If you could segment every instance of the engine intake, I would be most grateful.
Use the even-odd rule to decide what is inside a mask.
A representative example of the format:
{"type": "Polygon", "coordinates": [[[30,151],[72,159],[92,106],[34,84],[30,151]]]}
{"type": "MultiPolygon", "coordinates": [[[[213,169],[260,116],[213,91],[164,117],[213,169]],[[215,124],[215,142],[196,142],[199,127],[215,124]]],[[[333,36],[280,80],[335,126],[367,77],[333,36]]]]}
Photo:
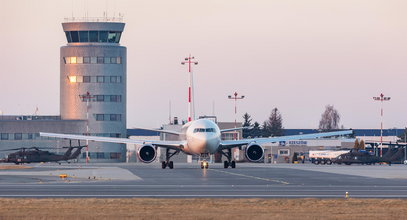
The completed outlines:
{"type": "Polygon", "coordinates": [[[245,155],[247,159],[251,162],[259,162],[262,158],[263,160],[264,154],[264,150],[260,145],[256,144],[250,144],[246,149],[245,155]]]}
{"type": "Polygon", "coordinates": [[[156,158],[157,154],[156,149],[154,146],[150,145],[146,144],[148,145],[143,145],[143,146],[139,148],[138,154],[138,158],[143,162],[145,163],[149,163],[153,162],[156,158]]]}

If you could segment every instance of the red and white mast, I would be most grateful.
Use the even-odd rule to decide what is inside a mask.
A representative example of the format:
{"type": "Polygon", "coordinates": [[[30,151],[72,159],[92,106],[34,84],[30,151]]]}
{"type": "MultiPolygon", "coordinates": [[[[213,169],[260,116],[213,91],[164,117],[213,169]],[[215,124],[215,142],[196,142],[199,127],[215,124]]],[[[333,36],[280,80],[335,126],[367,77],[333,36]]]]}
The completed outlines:
{"type": "Polygon", "coordinates": [[[188,66],[189,79],[188,96],[188,122],[192,121],[190,120],[195,120],[195,115],[194,96],[193,75],[192,64],[197,65],[198,63],[198,62],[193,60],[195,59],[193,56],[189,55],[190,56],[185,58],[185,62],[181,62],[182,66],[183,65],[187,64],[188,66]]]}
{"type": "Polygon", "coordinates": [[[380,137],[380,157],[382,157],[383,137],[383,101],[388,101],[392,98],[390,97],[385,97],[382,92],[379,97],[374,97],[372,98],[376,101],[380,101],[381,103],[381,120],[380,137]]]}

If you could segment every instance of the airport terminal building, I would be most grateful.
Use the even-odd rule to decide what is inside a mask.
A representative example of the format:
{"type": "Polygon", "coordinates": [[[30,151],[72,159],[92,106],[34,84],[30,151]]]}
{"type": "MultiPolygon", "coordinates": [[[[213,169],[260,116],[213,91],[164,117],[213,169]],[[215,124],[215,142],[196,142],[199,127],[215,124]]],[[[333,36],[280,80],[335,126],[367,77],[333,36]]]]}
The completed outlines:
{"type": "MultiPolygon", "coordinates": [[[[50,132],[112,137],[127,137],[126,130],[126,47],[120,46],[120,40],[125,24],[121,22],[111,21],[100,19],[102,21],[77,21],[73,20],[61,24],[68,43],[60,48],[60,116],[26,116],[10,115],[0,116],[0,149],[27,147],[60,147],[69,145],[68,140],[58,140],[50,138],[39,137],[39,132],[50,132]]],[[[90,142],[89,147],[90,162],[117,162],[125,160],[126,146],[121,144],[90,142]]],[[[84,152],[80,158],[87,158],[84,152]]]]}

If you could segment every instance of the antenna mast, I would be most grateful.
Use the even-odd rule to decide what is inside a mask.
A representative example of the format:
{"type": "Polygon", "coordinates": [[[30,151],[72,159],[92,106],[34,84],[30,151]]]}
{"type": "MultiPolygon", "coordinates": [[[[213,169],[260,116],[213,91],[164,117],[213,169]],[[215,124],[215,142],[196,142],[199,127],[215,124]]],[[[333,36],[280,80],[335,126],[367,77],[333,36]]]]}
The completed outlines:
{"type": "Polygon", "coordinates": [[[195,116],[194,97],[193,76],[192,64],[197,65],[198,63],[197,61],[193,61],[195,58],[193,56],[189,55],[189,57],[186,57],[184,62],[181,62],[182,65],[188,64],[188,70],[190,78],[189,80],[188,97],[188,122],[192,121],[190,120],[195,120],[195,116]]]}

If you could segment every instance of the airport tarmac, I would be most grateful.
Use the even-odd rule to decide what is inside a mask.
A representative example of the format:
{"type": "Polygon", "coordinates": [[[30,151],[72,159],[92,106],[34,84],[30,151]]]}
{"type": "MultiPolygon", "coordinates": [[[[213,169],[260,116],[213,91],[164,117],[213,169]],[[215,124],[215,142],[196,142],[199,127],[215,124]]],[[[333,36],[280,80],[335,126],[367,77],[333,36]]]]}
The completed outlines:
{"type": "Polygon", "coordinates": [[[255,198],[344,198],[347,191],[350,198],[407,198],[407,165],[379,165],[371,166],[353,165],[349,166],[343,165],[285,164],[260,164],[238,163],[236,169],[224,169],[222,164],[210,164],[209,169],[201,170],[198,164],[176,163],[174,169],[161,169],[161,165],[157,163],[147,164],[120,164],[68,164],[64,165],[52,164],[34,164],[32,169],[20,170],[6,170],[0,171],[0,197],[67,197],[71,198],[92,197],[117,198],[137,197],[182,198],[244,198],[248,197],[255,198]],[[59,174],[67,174],[69,178],[63,179],[59,178],[59,174]]]}

